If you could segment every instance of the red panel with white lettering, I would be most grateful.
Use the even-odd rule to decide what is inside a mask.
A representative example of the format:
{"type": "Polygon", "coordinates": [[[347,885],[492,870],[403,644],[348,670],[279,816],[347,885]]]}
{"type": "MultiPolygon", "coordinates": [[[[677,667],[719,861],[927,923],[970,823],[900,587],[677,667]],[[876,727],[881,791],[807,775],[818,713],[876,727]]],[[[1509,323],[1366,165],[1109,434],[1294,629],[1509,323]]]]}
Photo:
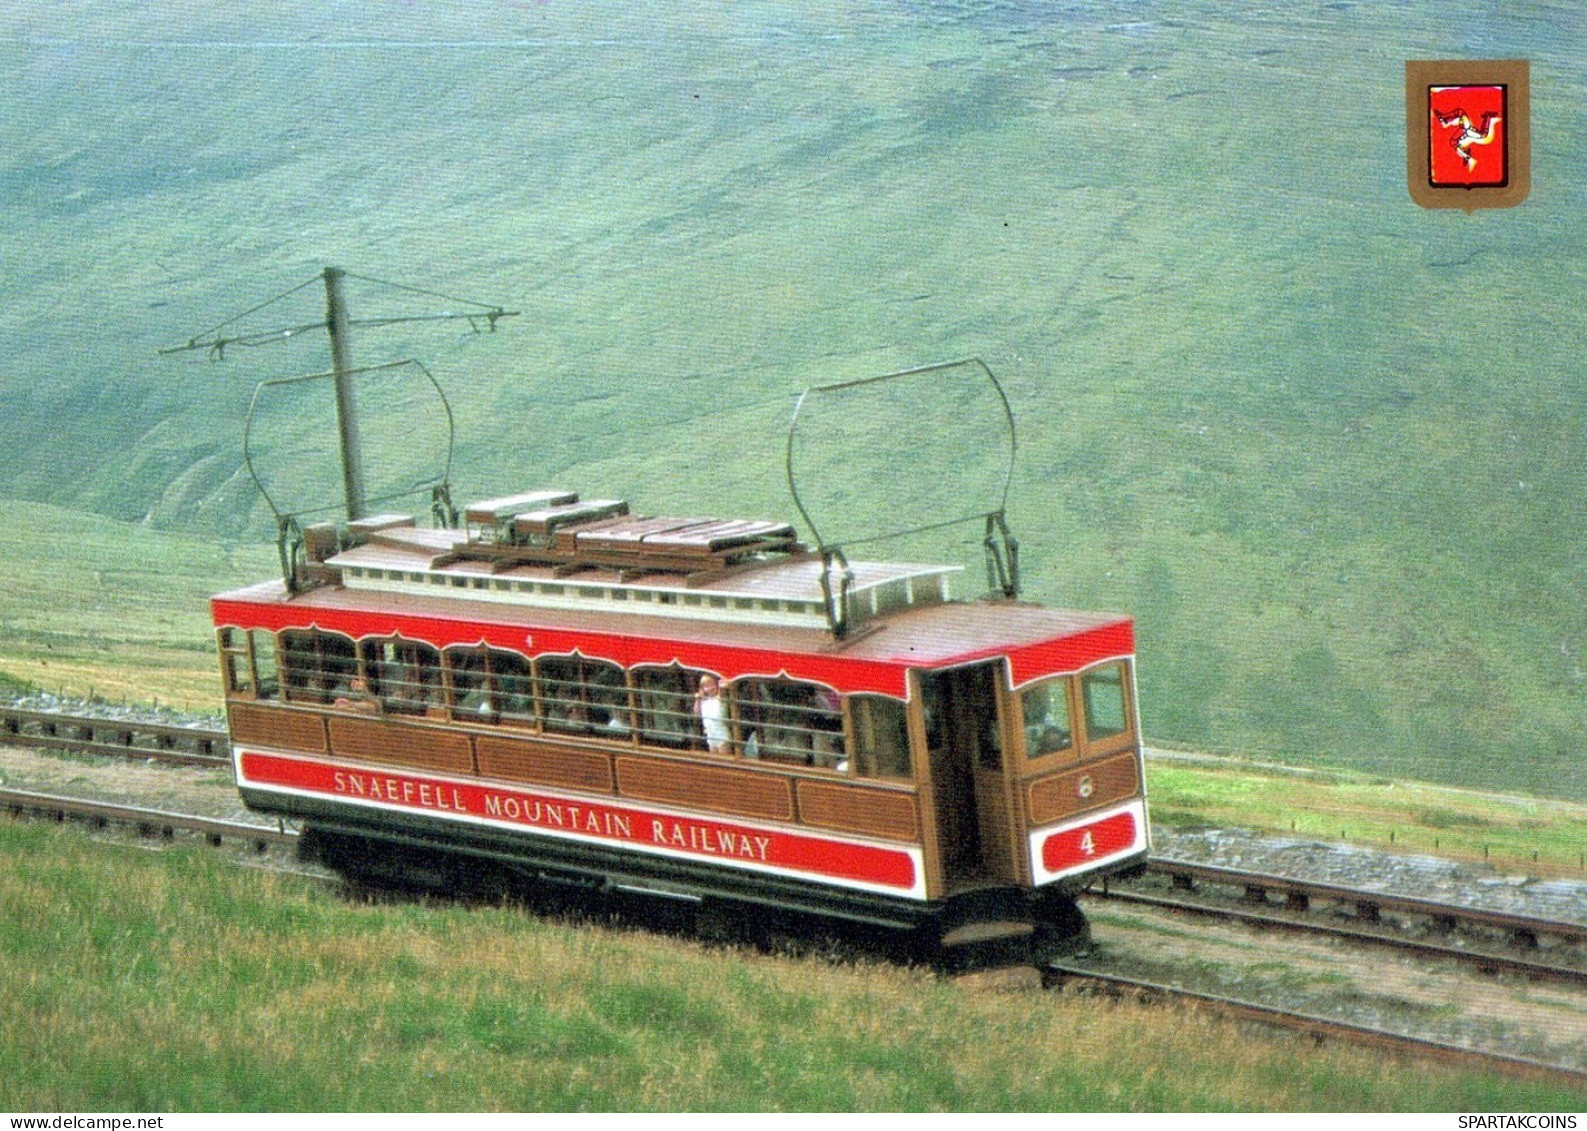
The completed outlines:
{"type": "Polygon", "coordinates": [[[919,848],[897,848],[789,831],[776,828],[463,780],[383,770],[274,753],[240,750],[237,757],[238,784],[331,799],[360,806],[422,813],[464,822],[530,830],[543,835],[822,881],[851,887],[919,898],[925,895],[919,848]]]}
{"type": "Polygon", "coordinates": [[[1143,803],[1137,800],[1116,809],[1093,815],[1054,829],[1038,830],[1029,835],[1034,879],[1038,884],[1085,871],[1146,849],[1146,825],[1143,803]]]}

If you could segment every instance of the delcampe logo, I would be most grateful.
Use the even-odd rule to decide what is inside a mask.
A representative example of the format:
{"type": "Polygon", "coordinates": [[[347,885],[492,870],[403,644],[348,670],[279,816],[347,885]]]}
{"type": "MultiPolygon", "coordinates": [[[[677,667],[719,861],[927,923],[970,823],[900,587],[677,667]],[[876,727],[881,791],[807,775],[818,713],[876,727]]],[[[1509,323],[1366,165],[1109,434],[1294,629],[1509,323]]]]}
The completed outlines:
{"type": "Polygon", "coordinates": [[[1523,201],[1529,190],[1528,63],[1516,60],[1407,61],[1406,65],[1407,163],[1409,192],[1415,202],[1427,208],[1459,208],[1510,207],[1523,201]]]}

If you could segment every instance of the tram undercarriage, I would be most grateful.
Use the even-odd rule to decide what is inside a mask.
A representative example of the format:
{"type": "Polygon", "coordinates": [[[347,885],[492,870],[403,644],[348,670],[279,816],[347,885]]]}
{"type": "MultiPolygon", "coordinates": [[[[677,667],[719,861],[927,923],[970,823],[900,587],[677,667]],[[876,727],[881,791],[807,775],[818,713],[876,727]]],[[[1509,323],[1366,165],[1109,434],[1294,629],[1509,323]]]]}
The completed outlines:
{"type": "Polygon", "coordinates": [[[1089,926],[1072,895],[1059,884],[1036,890],[1002,886],[966,891],[942,900],[921,902],[881,899],[793,881],[771,884],[719,868],[636,861],[627,855],[584,851],[570,853],[505,842],[462,842],[408,830],[366,828],[339,822],[306,826],[299,847],[300,859],[332,869],[353,887],[480,899],[520,901],[542,911],[685,933],[704,940],[779,950],[879,956],[954,971],[1046,963],[1084,950],[1090,944],[1089,926]]]}

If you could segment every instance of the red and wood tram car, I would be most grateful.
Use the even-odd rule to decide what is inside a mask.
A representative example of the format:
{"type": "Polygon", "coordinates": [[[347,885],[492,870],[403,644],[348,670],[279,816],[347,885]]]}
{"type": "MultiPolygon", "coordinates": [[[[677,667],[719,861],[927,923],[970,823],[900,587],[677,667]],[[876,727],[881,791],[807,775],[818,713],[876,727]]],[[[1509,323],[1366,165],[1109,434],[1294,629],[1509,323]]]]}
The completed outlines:
{"type": "Polygon", "coordinates": [[[353,872],[414,851],[506,866],[527,875],[919,930],[946,945],[998,935],[1057,937],[1082,926],[1070,894],[1087,880],[1140,864],[1148,845],[1129,618],[1061,611],[1013,600],[950,600],[947,567],[856,562],[837,596],[823,583],[822,564],[783,523],[635,517],[623,503],[542,491],[468,506],[459,525],[423,529],[402,515],[310,528],[293,576],[213,598],[237,781],[250,808],[302,821],[324,859],[353,872]],[[833,602],[842,602],[843,634],[833,633],[833,602]]]}

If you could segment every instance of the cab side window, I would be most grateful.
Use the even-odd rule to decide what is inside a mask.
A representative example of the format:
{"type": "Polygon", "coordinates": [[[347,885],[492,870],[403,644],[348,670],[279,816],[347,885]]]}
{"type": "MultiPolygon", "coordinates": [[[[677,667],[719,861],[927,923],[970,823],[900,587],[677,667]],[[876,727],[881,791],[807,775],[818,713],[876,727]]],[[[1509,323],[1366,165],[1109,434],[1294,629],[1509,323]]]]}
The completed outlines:
{"type": "Polygon", "coordinates": [[[240,630],[231,628],[221,628],[218,632],[218,642],[225,681],[225,689],[228,694],[248,698],[256,697],[254,672],[251,660],[248,634],[240,630]]]}
{"type": "Polygon", "coordinates": [[[1123,663],[1118,663],[1095,669],[1081,676],[1081,695],[1087,741],[1093,742],[1126,733],[1130,729],[1123,663]]]}
{"type": "Polygon", "coordinates": [[[267,630],[256,629],[250,631],[249,637],[251,653],[257,678],[256,692],[259,699],[274,699],[280,696],[280,682],[277,663],[276,639],[274,633],[267,630]]]}
{"type": "Polygon", "coordinates": [[[1073,732],[1069,699],[1070,679],[1062,677],[1042,681],[1026,689],[1020,696],[1027,757],[1034,758],[1069,750],[1073,744],[1073,732]]]}

